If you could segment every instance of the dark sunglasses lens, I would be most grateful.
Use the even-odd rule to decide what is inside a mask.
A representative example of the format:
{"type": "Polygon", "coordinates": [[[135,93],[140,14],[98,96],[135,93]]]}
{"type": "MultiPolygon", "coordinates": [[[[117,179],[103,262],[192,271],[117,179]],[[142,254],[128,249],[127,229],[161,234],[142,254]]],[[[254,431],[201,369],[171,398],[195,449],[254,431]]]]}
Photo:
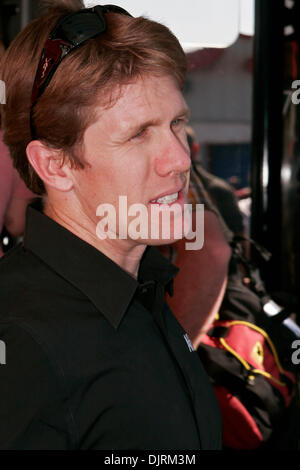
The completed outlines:
{"type": "Polygon", "coordinates": [[[69,42],[75,46],[80,44],[87,39],[95,36],[105,31],[106,27],[106,23],[104,17],[90,12],[82,12],[81,14],[73,15],[66,19],[62,24],[58,26],[53,35],[53,39],[58,38],[65,40],[69,42]]]}
{"type": "Polygon", "coordinates": [[[55,29],[51,37],[54,39],[59,38],[67,41],[76,46],[80,44],[86,40],[106,31],[106,21],[103,14],[106,13],[116,13],[131,16],[127,11],[114,5],[108,5],[102,6],[98,5],[93,8],[93,10],[83,10],[71,15],[63,20],[55,29]]]}

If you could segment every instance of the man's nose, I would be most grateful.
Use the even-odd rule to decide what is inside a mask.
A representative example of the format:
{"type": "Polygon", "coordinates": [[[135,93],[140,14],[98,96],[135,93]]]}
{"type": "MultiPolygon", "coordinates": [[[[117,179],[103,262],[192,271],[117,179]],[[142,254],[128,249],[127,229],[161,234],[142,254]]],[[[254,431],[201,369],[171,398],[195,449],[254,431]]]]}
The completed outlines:
{"type": "Polygon", "coordinates": [[[164,145],[158,150],[159,154],[155,159],[155,169],[156,173],[160,176],[166,176],[171,173],[180,174],[189,171],[191,164],[190,154],[187,143],[183,142],[175,135],[173,133],[164,141],[164,145]]]}

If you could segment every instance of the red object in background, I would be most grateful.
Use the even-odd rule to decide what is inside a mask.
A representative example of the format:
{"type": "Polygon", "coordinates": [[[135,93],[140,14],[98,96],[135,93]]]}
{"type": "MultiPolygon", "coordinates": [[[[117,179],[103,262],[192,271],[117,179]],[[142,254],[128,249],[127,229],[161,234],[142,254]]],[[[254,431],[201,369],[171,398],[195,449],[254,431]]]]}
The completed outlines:
{"type": "Polygon", "coordinates": [[[223,386],[213,386],[222,413],[223,429],[223,446],[233,449],[248,449],[246,450],[256,449],[262,443],[263,439],[262,435],[255,421],[247,409],[238,398],[234,396],[223,386]]]}

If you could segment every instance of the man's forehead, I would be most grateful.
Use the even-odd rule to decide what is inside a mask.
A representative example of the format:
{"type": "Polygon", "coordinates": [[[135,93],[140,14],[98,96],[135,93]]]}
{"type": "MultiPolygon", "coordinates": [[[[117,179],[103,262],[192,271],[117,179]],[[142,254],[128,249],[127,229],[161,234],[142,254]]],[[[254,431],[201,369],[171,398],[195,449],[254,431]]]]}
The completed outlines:
{"type": "Polygon", "coordinates": [[[173,76],[152,77],[141,77],[130,83],[120,86],[112,95],[111,106],[105,107],[100,106],[98,116],[108,122],[113,117],[117,118],[120,129],[127,129],[129,124],[133,121],[140,121],[156,119],[161,116],[161,112],[165,111],[171,114],[188,114],[189,111],[181,91],[173,76]]]}

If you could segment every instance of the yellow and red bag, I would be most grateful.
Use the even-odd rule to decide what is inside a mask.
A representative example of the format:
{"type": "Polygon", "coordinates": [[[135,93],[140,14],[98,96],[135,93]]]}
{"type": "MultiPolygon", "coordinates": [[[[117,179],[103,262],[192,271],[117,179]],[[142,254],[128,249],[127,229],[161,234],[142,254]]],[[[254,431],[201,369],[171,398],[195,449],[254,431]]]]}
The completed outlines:
{"type": "Polygon", "coordinates": [[[216,320],[203,339],[198,351],[204,366],[211,379],[221,409],[223,420],[223,443],[225,447],[235,449],[253,449],[257,448],[271,437],[273,431],[286,409],[290,405],[295,389],[295,378],[292,372],[284,370],[280,362],[275,346],[266,331],[251,322],[240,320],[216,320]]]}

